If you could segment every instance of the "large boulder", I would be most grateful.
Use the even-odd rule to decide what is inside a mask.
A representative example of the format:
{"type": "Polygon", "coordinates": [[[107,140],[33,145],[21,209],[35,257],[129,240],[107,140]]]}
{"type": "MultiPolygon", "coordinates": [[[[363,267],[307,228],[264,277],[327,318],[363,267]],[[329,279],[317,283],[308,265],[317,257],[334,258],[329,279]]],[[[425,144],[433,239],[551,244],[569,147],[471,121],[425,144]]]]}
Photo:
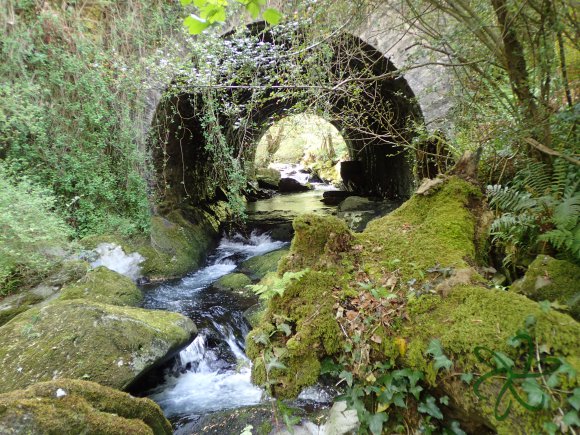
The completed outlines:
{"type": "Polygon", "coordinates": [[[252,257],[246,260],[239,265],[237,270],[249,276],[254,279],[261,279],[269,272],[275,272],[277,269],[279,261],[289,253],[288,249],[278,249],[280,250],[273,251],[263,255],[252,257]]]}
{"type": "Polygon", "coordinates": [[[42,307],[31,309],[17,316],[0,328],[0,393],[26,387],[34,383],[59,378],[70,378],[91,380],[114,388],[123,389],[142,373],[171,355],[190,341],[196,329],[192,321],[184,316],[176,313],[107,305],[78,300],[56,301],[42,307]]]}
{"type": "Polygon", "coordinates": [[[558,260],[546,255],[539,255],[530,265],[524,277],[516,282],[511,286],[511,290],[523,294],[533,300],[538,301],[548,300],[553,302],[556,301],[562,305],[566,305],[570,313],[576,320],[580,320],[580,267],[565,260],[558,260]]]}
{"type": "Polygon", "coordinates": [[[293,178],[281,178],[279,182],[278,189],[281,193],[292,193],[305,192],[313,189],[311,186],[303,184],[293,178]]]}
{"type": "Polygon", "coordinates": [[[82,299],[107,304],[123,306],[137,306],[142,299],[142,293],[132,280],[124,276],[105,267],[102,266],[88,272],[85,276],[75,283],[70,284],[62,288],[59,298],[63,300],[82,299]]]}
{"type": "Polygon", "coordinates": [[[149,399],[132,397],[131,395],[91,382],[66,379],[35,384],[24,390],[18,390],[0,395],[0,433],[5,434],[121,434],[141,434],[168,435],[172,433],[171,425],[164,416],[159,406],[149,399]]]}

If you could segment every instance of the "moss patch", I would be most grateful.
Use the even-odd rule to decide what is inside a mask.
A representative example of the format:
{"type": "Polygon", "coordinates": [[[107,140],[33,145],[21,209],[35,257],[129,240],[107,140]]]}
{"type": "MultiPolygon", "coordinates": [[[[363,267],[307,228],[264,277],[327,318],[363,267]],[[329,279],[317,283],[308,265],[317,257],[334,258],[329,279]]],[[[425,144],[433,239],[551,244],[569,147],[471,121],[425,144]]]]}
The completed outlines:
{"type": "Polygon", "coordinates": [[[291,282],[281,297],[273,297],[260,325],[250,333],[247,339],[247,354],[255,362],[252,371],[253,381],[261,386],[267,381],[263,355],[266,348],[258,342],[261,335],[270,335],[280,323],[285,323],[291,328],[289,335],[282,331],[274,333],[270,338],[274,347],[284,348],[288,352],[279,358],[287,369],[274,369],[269,375],[270,379],[276,379],[276,384],[272,386],[273,393],[279,397],[286,398],[295,397],[303,387],[314,384],[318,378],[320,371],[320,360],[323,356],[335,354],[340,348],[340,329],[335,319],[334,300],[332,296],[332,289],[336,281],[332,275],[326,273],[310,271],[297,280],[291,282]]]}
{"type": "Polygon", "coordinates": [[[19,390],[0,395],[0,433],[52,433],[56,434],[79,433],[92,433],[111,434],[115,433],[168,435],[172,433],[172,429],[159,407],[152,400],[132,397],[128,394],[91,382],[63,379],[54,381],[36,384],[25,390],[19,390]],[[57,391],[64,395],[57,397],[57,391]]]}
{"type": "Polygon", "coordinates": [[[475,263],[476,253],[474,238],[476,233],[477,219],[469,208],[471,202],[482,197],[478,187],[456,177],[452,177],[430,196],[415,195],[396,210],[384,217],[371,221],[363,233],[357,236],[357,240],[363,245],[362,258],[371,273],[379,273],[382,267],[388,270],[399,269],[405,280],[413,278],[422,279],[424,272],[437,264],[458,269],[465,268],[475,263]],[[395,265],[393,260],[399,260],[395,265]]]}
{"type": "Polygon", "coordinates": [[[263,255],[253,257],[241,263],[238,268],[239,271],[248,275],[255,279],[261,279],[269,272],[274,272],[277,270],[279,261],[287,255],[289,251],[288,249],[278,249],[280,250],[273,251],[263,255]]]}
{"type": "Polygon", "coordinates": [[[3,369],[0,373],[0,392],[26,387],[36,382],[65,377],[90,380],[119,389],[125,388],[133,379],[169,354],[188,343],[196,329],[191,320],[177,313],[113,306],[77,300],[54,302],[41,308],[35,308],[19,315],[0,328],[0,363],[3,369]]]}
{"type": "Polygon", "coordinates": [[[539,255],[530,265],[525,275],[522,280],[512,285],[511,290],[523,294],[536,301],[541,301],[546,300],[558,302],[569,307],[570,313],[576,320],[580,320],[580,267],[564,260],[558,260],[546,255],[539,255]]]}
{"type": "Polygon", "coordinates": [[[64,300],[81,299],[108,304],[124,306],[137,306],[142,299],[142,295],[140,291],[132,280],[105,267],[99,267],[89,272],[89,273],[76,283],[65,286],[61,291],[60,299],[64,300]]]}
{"type": "Polygon", "coordinates": [[[252,290],[245,288],[252,283],[251,279],[246,275],[242,273],[231,273],[222,277],[216,281],[212,286],[220,290],[233,291],[245,295],[253,296],[254,294],[252,290]]]}

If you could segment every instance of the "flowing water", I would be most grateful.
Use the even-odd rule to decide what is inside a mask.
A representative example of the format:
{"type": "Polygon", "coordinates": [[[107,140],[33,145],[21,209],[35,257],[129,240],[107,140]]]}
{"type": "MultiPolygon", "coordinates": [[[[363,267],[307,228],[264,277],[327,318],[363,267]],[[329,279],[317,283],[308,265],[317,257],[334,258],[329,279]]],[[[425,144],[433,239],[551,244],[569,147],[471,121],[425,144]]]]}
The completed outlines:
{"type": "MultiPolygon", "coordinates": [[[[287,242],[274,240],[268,234],[255,231],[248,237],[239,236],[223,237],[214,253],[208,258],[207,266],[189,274],[180,280],[144,289],[144,307],[179,312],[191,318],[198,327],[198,334],[195,340],[159,371],[141,385],[148,385],[146,395],[158,403],[166,415],[178,428],[196,422],[209,413],[260,403],[263,397],[263,391],[250,383],[251,364],[244,352],[245,344],[244,339],[249,331],[249,326],[243,315],[244,310],[256,304],[257,298],[241,296],[233,292],[216,289],[212,284],[221,277],[235,270],[238,264],[251,257],[264,254],[288,245],[287,242]]],[[[249,208],[250,221],[262,213],[270,214],[274,209],[285,215],[283,219],[286,223],[297,214],[305,212],[331,213],[332,209],[323,205],[321,200],[324,187],[316,190],[298,194],[280,195],[271,199],[251,204],[249,208]]]]}

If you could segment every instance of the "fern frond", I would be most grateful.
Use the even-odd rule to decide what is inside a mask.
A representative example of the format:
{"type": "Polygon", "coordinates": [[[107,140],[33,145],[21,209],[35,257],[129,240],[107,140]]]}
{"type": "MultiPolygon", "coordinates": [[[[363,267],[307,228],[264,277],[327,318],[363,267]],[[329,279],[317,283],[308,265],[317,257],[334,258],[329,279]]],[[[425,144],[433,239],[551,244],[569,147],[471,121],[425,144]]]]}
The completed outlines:
{"type": "Polygon", "coordinates": [[[516,190],[524,190],[528,192],[533,196],[537,197],[545,195],[550,192],[552,184],[551,174],[546,164],[540,162],[530,161],[516,176],[512,182],[511,187],[516,190]]]}
{"type": "Polygon", "coordinates": [[[528,210],[537,206],[537,200],[529,193],[516,190],[508,187],[504,187],[497,185],[493,186],[488,186],[488,193],[490,200],[490,205],[497,207],[500,211],[518,212],[528,210]]]}

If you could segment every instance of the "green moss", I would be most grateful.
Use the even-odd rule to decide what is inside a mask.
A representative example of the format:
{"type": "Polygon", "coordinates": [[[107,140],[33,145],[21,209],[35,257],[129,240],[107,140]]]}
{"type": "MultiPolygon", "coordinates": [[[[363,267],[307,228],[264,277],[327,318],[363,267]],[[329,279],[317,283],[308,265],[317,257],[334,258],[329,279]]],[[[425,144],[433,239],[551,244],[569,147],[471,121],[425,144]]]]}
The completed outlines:
{"type": "Polygon", "coordinates": [[[221,290],[234,291],[238,293],[246,295],[253,296],[254,294],[252,290],[245,288],[252,283],[251,279],[246,275],[242,273],[231,273],[222,277],[216,281],[212,286],[221,290]]]}
{"type": "Polygon", "coordinates": [[[544,415],[527,411],[514,403],[514,409],[504,424],[493,419],[493,405],[502,384],[498,378],[485,385],[485,394],[491,398],[489,403],[485,402],[480,404],[472,389],[465,385],[452,383],[443,371],[439,377],[426,350],[431,339],[440,339],[444,353],[454,362],[454,372],[483,374],[491,370],[488,366],[479,362],[473,352],[476,346],[483,346],[491,350],[503,352],[517,361],[519,352],[508,344],[508,339],[521,329],[530,315],[537,320],[532,332],[538,343],[547,346],[551,355],[565,358],[578,372],[580,368],[580,324],[568,316],[554,311],[544,313],[537,303],[514,293],[471,286],[463,286],[455,288],[447,299],[436,296],[424,297],[412,305],[410,321],[405,325],[401,334],[409,342],[403,365],[426,372],[428,381],[444,389],[460,388],[460,393],[449,392],[458,400],[464,401],[463,406],[477,414],[485,416],[493,426],[505,433],[518,433],[517,428],[522,434],[527,424],[537,428],[544,415]]]}
{"type": "Polygon", "coordinates": [[[153,434],[159,435],[172,433],[172,429],[159,407],[152,400],[132,397],[128,394],[91,382],[65,379],[36,384],[25,390],[19,390],[0,395],[0,433],[55,433],[62,434],[95,433],[153,434]],[[56,393],[59,389],[66,394],[58,398],[56,393]]]}
{"type": "Polygon", "coordinates": [[[323,269],[327,263],[327,255],[332,254],[336,254],[347,251],[350,245],[352,238],[351,232],[345,222],[335,217],[329,216],[321,216],[313,214],[305,214],[296,218],[293,223],[295,234],[291,244],[290,254],[281,261],[279,267],[279,272],[282,273],[292,270],[298,270],[306,268],[319,268],[323,269]]]}
{"type": "Polygon", "coordinates": [[[269,376],[277,382],[273,387],[273,391],[276,396],[284,398],[295,397],[303,387],[314,384],[319,376],[320,368],[319,360],[324,356],[335,354],[341,348],[339,326],[335,320],[334,301],[331,290],[337,282],[331,274],[310,271],[306,273],[301,279],[290,282],[282,297],[274,297],[270,301],[262,322],[257,329],[251,332],[247,340],[247,353],[254,360],[253,379],[258,383],[265,384],[266,376],[262,355],[264,347],[256,343],[254,338],[262,334],[270,335],[275,329],[279,318],[283,318],[292,329],[292,333],[288,336],[281,332],[277,332],[271,336],[274,347],[284,347],[288,352],[281,361],[286,365],[287,369],[273,369],[269,376]]]}
{"type": "Polygon", "coordinates": [[[531,263],[525,275],[522,280],[512,285],[512,290],[525,295],[530,298],[536,301],[541,301],[546,300],[558,302],[569,307],[570,313],[576,320],[580,320],[580,267],[564,260],[557,260],[546,255],[540,255],[531,263]]]}
{"type": "Polygon", "coordinates": [[[190,340],[195,328],[191,320],[177,313],[107,305],[79,300],[53,302],[40,308],[34,308],[19,315],[0,328],[0,363],[3,368],[0,372],[0,392],[23,388],[36,382],[65,377],[92,380],[111,387],[123,388],[144,371],[190,340]]]}
{"type": "Polygon", "coordinates": [[[363,233],[355,237],[363,245],[362,258],[368,266],[370,273],[379,273],[382,267],[388,270],[399,269],[405,281],[412,278],[421,279],[425,270],[437,264],[458,269],[465,268],[475,263],[476,253],[474,241],[477,220],[469,208],[470,202],[481,197],[481,193],[474,185],[452,176],[438,191],[429,196],[415,195],[396,210],[384,217],[371,221],[363,233]],[[400,261],[393,265],[393,260],[400,261]]]}
{"type": "Polygon", "coordinates": [[[135,306],[139,304],[142,299],[142,295],[140,291],[132,280],[105,267],[99,267],[87,273],[87,275],[77,282],[64,287],[61,291],[60,299],[64,300],[81,299],[114,305],[127,306],[135,306]]]}
{"type": "Polygon", "coordinates": [[[255,279],[261,279],[269,272],[275,272],[278,267],[279,261],[289,253],[288,249],[282,249],[273,251],[263,255],[253,257],[243,262],[239,265],[238,270],[250,276],[255,279]]]}

